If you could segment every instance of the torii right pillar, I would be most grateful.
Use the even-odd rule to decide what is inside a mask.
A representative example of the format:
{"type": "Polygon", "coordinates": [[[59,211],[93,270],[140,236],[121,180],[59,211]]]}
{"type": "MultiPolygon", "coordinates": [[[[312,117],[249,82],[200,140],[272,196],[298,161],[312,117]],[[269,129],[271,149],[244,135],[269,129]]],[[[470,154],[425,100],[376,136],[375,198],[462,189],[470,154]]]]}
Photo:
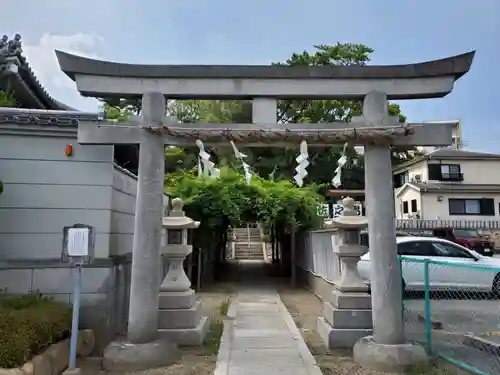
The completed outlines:
{"type": "MultiPolygon", "coordinates": [[[[405,370],[411,365],[427,361],[427,356],[423,346],[407,342],[405,338],[402,309],[402,288],[400,268],[398,263],[392,176],[391,150],[390,143],[382,141],[364,145],[365,173],[365,191],[366,195],[369,238],[370,271],[372,304],[373,336],[369,336],[359,339],[354,346],[353,353],[355,362],[383,371],[405,370]]],[[[386,93],[373,91],[366,95],[363,105],[363,120],[367,126],[375,127],[394,123],[397,119],[388,116],[388,103],[386,93]]]]}

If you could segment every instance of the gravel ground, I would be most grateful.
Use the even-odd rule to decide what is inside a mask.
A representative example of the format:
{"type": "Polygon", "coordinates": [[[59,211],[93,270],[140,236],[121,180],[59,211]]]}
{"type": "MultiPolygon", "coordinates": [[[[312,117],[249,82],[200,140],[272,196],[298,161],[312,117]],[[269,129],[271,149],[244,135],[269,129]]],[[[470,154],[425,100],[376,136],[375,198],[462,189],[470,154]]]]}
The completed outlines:
{"type": "MultiPolygon", "coordinates": [[[[307,290],[303,289],[293,289],[292,288],[280,288],[280,295],[284,304],[288,309],[315,359],[322,370],[324,375],[382,375],[387,373],[380,372],[364,368],[352,362],[352,353],[347,350],[335,350],[329,351],[325,346],[319,335],[316,332],[316,318],[322,314],[323,303],[314,294],[307,290]]],[[[443,365],[421,369],[414,368],[407,374],[416,375],[447,375],[456,374],[463,375],[466,373],[458,369],[443,365]]]]}
{"type": "MultiPolygon", "coordinates": [[[[197,293],[198,298],[202,298],[202,308],[204,316],[208,316],[211,321],[210,329],[204,344],[202,347],[180,347],[180,357],[176,363],[167,367],[138,372],[131,372],[126,374],[141,375],[212,375],[214,371],[217,358],[218,346],[223,328],[223,323],[229,302],[233,292],[231,285],[227,284],[218,284],[205,291],[197,293]]],[[[100,370],[101,358],[90,358],[82,361],[79,365],[84,375],[105,375],[110,373],[100,370]]]]}

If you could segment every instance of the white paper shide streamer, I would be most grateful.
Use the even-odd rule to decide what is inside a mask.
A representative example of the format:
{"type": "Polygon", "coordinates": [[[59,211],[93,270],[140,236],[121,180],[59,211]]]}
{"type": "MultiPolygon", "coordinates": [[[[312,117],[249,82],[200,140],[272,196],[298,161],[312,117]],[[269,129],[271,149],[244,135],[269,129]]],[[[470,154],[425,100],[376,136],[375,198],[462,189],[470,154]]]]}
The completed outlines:
{"type": "Polygon", "coordinates": [[[199,178],[203,175],[207,177],[216,178],[220,176],[220,169],[215,167],[215,163],[210,160],[210,154],[205,151],[203,142],[200,139],[195,142],[199,149],[198,170],[199,178]]]}
{"type": "Polygon", "coordinates": [[[335,170],[335,174],[332,180],[332,183],[335,188],[338,188],[342,183],[341,179],[342,169],[347,162],[347,158],[345,155],[346,150],[347,146],[347,142],[346,144],[345,142],[341,157],[338,159],[337,163],[337,167],[335,170]]]}
{"type": "Polygon", "coordinates": [[[240,160],[241,160],[244,171],[245,177],[247,184],[250,184],[251,178],[252,176],[250,166],[243,160],[248,156],[245,154],[240,152],[233,141],[229,141],[233,149],[236,158],[240,160]]]}
{"type": "Polygon", "coordinates": [[[306,169],[310,164],[308,157],[308,152],[307,143],[304,139],[300,145],[300,153],[296,160],[298,165],[295,169],[297,173],[294,175],[294,179],[298,186],[303,187],[303,180],[308,174],[306,169]]]}

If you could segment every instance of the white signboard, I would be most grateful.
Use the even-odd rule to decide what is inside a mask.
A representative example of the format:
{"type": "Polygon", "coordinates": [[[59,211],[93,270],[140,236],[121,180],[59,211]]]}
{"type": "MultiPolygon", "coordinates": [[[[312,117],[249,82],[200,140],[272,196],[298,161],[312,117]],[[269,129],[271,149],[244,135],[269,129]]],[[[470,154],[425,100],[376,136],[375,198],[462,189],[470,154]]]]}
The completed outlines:
{"type": "Polygon", "coordinates": [[[73,257],[85,257],[89,255],[89,248],[90,232],[88,228],[69,228],[68,231],[67,244],[67,248],[68,256],[73,257]]]}
{"type": "MultiPolygon", "coordinates": [[[[337,204],[333,204],[333,217],[338,217],[342,215],[343,213],[344,208],[341,203],[335,203],[337,204]]],[[[356,211],[358,216],[361,216],[362,214],[362,206],[361,202],[355,202],[354,207],[356,211]]]]}

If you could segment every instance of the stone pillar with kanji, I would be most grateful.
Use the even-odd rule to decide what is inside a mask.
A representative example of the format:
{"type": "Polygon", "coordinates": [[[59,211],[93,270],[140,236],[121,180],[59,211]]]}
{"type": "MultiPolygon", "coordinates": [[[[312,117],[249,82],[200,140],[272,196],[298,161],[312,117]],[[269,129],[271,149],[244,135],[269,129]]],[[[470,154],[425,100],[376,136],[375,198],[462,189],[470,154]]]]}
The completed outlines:
{"type": "Polygon", "coordinates": [[[168,265],[166,275],[160,286],[159,305],[159,318],[158,327],[159,336],[167,338],[181,345],[201,345],[208,329],[208,318],[201,315],[201,301],[196,299],[195,293],[191,286],[191,282],[185,272],[184,267],[184,260],[192,251],[192,245],[188,243],[188,231],[198,228],[200,223],[186,216],[183,210],[183,202],[180,198],[172,199],[172,209],[163,219],[162,226],[164,233],[163,240],[159,250],[168,265]]]}

